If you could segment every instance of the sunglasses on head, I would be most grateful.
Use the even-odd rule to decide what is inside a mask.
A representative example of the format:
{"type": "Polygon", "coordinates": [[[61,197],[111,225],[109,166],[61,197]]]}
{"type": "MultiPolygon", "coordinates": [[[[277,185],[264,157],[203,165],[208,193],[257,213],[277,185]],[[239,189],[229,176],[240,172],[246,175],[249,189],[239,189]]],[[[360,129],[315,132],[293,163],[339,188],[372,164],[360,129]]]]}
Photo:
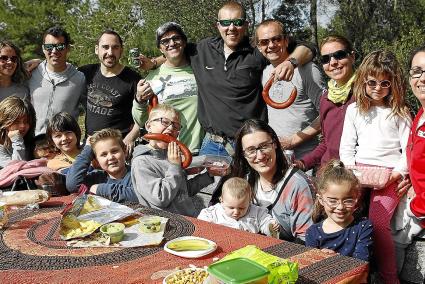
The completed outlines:
{"type": "Polygon", "coordinates": [[[218,21],[221,26],[226,27],[230,26],[232,23],[235,26],[240,27],[244,25],[246,21],[245,19],[241,18],[240,19],[224,20],[218,20],[218,21]]]}
{"type": "Polygon", "coordinates": [[[181,43],[182,41],[182,37],[178,35],[174,35],[176,36],[172,36],[168,38],[164,38],[159,41],[160,43],[161,44],[165,46],[169,45],[169,44],[172,39],[174,43],[181,43]]]}
{"type": "Polygon", "coordinates": [[[9,61],[9,59],[12,63],[16,63],[18,61],[18,57],[16,56],[9,56],[4,55],[0,56],[0,61],[5,62],[9,61]]]}
{"type": "Polygon", "coordinates": [[[346,50],[338,50],[338,51],[324,55],[321,55],[320,60],[322,64],[328,64],[331,60],[332,57],[337,60],[341,60],[349,56],[350,52],[346,50]]]}
{"type": "Polygon", "coordinates": [[[387,80],[378,81],[378,80],[371,79],[364,82],[368,85],[368,86],[372,88],[376,88],[379,84],[381,88],[385,89],[390,87],[391,86],[391,82],[387,80]]]}
{"type": "Polygon", "coordinates": [[[55,48],[56,50],[57,51],[61,51],[65,50],[66,46],[66,44],[64,43],[60,43],[58,44],[43,44],[43,49],[49,52],[52,52],[55,48]]]}
{"type": "Polygon", "coordinates": [[[283,40],[283,36],[282,35],[278,35],[271,38],[267,39],[259,39],[258,41],[258,45],[261,46],[268,46],[271,41],[274,44],[281,42],[283,40]]]}

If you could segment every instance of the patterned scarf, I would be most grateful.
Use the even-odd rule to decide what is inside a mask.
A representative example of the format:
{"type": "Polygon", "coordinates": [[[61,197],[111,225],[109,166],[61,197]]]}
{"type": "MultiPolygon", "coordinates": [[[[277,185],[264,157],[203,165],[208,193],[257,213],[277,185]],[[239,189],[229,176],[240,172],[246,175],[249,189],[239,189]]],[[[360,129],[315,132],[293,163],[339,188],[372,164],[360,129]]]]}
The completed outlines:
{"type": "Polygon", "coordinates": [[[355,72],[350,79],[343,85],[342,86],[338,86],[336,82],[332,79],[328,82],[328,99],[334,103],[335,104],[340,103],[344,103],[346,100],[349,94],[355,79],[356,75],[355,72]]]}

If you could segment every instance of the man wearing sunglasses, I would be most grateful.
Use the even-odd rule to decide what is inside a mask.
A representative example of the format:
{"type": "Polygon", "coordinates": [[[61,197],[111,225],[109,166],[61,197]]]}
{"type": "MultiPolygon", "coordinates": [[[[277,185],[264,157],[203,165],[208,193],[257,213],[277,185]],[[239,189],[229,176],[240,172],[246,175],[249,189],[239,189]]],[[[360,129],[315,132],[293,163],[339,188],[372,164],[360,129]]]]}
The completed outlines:
{"type": "MultiPolygon", "coordinates": [[[[320,98],[325,88],[325,83],[319,68],[316,64],[309,62],[295,69],[291,82],[281,81],[275,82],[270,89],[269,94],[270,98],[278,102],[286,101],[291,93],[292,89],[296,87],[297,93],[297,97],[293,104],[285,109],[275,109],[269,106],[267,107],[269,119],[269,125],[274,129],[278,136],[284,149],[293,149],[296,159],[313,150],[318,143],[317,135],[320,131],[319,108],[320,98]]],[[[284,27],[282,23],[276,20],[265,20],[256,28],[255,37],[257,47],[264,56],[272,63],[266,67],[263,72],[262,83],[265,85],[272,73],[279,64],[286,61],[293,61],[289,54],[288,45],[290,40],[285,34],[284,27]]]]}
{"type": "Polygon", "coordinates": [[[116,32],[112,30],[106,30],[101,33],[95,46],[95,52],[100,62],[96,64],[90,64],[80,67],[79,70],[84,73],[87,85],[86,114],[86,131],[88,135],[92,135],[96,131],[107,128],[111,128],[120,130],[124,138],[123,140],[126,145],[128,153],[133,149],[133,143],[139,135],[139,128],[134,122],[131,113],[133,99],[136,93],[137,85],[141,77],[138,73],[130,68],[123,65],[119,62],[123,52],[123,42],[121,36],[116,32]]]}
{"type": "Polygon", "coordinates": [[[35,134],[37,135],[46,133],[47,126],[49,119],[57,113],[62,111],[70,113],[76,119],[78,119],[79,113],[79,105],[82,101],[86,91],[84,75],[80,72],[71,64],[66,62],[70,49],[70,45],[71,39],[69,35],[63,28],[57,26],[48,29],[43,36],[43,40],[42,49],[46,59],[40,63],[35,70],[32,71],[32,75],[28,83],[32,103],[36,112],[36,123],[35,134]]]}
{"type": "MultiPolygon", "coordinates": [[[[242,5],[234,1],[230,1],[223,4],[218,14],[217,28],[221,37],[209,37],[198,42],[195,49],[189,52],[190,61],[198,86],[198,118],[206,133],[201,149],[200,154],[226,155],[233,154],[233,146],[236,133],[246,119],[253,118],[267,120],[267,109],[261,95],[262,90],[261,79],[262,71],[268,64],[267,59],[255,48],[251,46],[247,34],[248,24],[245,11],[242,5]]],[[[288,80],[292,78],[295,63],[302,64],[311,60],[313,51],[304,46],[297,46],[296,53],[289,55],[295,59],[291,62],[287,61],[276,67],[276,78],[288,80]]],[[[150,68],[155,65],[146,61],[142,62],[147,64],[141,68],[150,68]]]]}

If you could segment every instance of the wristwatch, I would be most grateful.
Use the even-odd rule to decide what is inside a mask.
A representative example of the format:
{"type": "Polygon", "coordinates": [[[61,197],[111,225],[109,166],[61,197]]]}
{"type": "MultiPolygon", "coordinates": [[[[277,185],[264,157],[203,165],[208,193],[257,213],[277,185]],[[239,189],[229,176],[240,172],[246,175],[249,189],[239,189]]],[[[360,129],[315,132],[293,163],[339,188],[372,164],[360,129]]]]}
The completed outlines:
{"type": "Polygon", "coordinates": [[[296,58],[292,57],[288,58],[287,61],[289,61],[292,65],[294,68],[294,69],[298,67],[298,62],[296,58]]]}

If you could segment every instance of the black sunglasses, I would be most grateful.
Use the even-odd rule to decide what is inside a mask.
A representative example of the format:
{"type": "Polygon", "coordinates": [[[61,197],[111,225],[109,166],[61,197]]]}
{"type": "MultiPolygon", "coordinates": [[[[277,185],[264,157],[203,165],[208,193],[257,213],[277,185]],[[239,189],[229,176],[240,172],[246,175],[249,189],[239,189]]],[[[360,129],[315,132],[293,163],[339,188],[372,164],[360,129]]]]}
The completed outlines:
{"type": "Polygon", "coordinates": [[[57,44],[43,44],[43,49],[49,52],[52,52],[55,48],[57,51],[61,51],[65,50],[66,46],[66,44],[64,43],[61,43],[57,44]]]}
{"type": "Polygon", "coordinates": [[[336,59],[337,60],[341,60],[349,56],[350,54],[350,52],[346,50],[338,50],[338,51],[324,55],[321,55],[320,59],[322,64],[328,64],[331,60],[332,57],[336,59]]]}
{"type": "Polygon", "coordinates": [[[168,38],[164,38],[159,41],[161,45],[168,46],[171,40],[173,40],[174,43],[181,43],[182,41],[182,37],[178,35],[176,35],[168,38]]]}
{"type": "Polygon", "coordinates": [[[18,61],[18,57],[16,56],[9,56],[4,55],[0,56],[0,61],[5,62],[9,61],[9,59],[12,63],[16,63],[18,61]]]}
{"type": "Polygon", "coordinates": [[[282,41],[283,37],[282,35],[278,35],[271,38],[267,39],[259,39],[258,41],[258,45],[261,46],[268,46],[271,41],[274,45],[275,44],[282,41]]]}
{"type": "Polygon", "coordinates": [[[245,19],[241,18],[240,19],[224,20],[218,20],[219,24],[224,27],[227,27],[231,25],[232,24],[237,27],[240,27],[244,25],[246,21],[245,19]]]}

